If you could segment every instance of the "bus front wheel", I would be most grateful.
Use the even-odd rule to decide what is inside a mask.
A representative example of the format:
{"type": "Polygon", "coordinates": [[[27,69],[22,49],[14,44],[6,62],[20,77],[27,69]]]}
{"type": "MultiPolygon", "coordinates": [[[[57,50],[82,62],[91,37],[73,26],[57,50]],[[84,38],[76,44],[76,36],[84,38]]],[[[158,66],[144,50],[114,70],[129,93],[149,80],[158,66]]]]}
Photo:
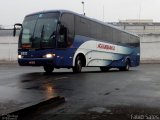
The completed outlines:
{"type": "Polygon", "coordinates": [[[53,73],[51,72],[55,69],[54,68],[53,66],[43,66],[45,72],[48,73],[53,73]]]}
{"type": "Polygon", "coordinates": [[[77,56],[76,60],[75,61],[75,66],[73,68],[73,72],[78,73],[80,73],[82,69],[82,59],[81,61],[80,56],[77,56]]]}

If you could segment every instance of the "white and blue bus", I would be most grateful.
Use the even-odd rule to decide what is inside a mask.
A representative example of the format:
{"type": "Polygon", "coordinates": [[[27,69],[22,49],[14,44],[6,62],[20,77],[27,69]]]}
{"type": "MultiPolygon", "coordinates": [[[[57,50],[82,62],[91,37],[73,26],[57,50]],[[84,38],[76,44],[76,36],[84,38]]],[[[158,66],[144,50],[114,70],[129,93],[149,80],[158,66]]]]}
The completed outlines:
{"type": "Polygon", "coordinates": [[[21,29],[19,37],[18,50],[18,62],[20,66],[43,66],[46,72],[50,73],[56,68],[72,68],[74,72],[81,72],[82,67],[100,67],[101,71],[107,71],[111,68],[117,68],[121,70],[129,70],[130,67],[134,67],[140,65],[140,41],[138,36],[117,28],[111,25],[87,17],[70,11],[62,10],[46,11],[31,14],[26,16],[22,24],[14,24],[14,36],[16,33],[16,26],[21,26],[21,29]]]}

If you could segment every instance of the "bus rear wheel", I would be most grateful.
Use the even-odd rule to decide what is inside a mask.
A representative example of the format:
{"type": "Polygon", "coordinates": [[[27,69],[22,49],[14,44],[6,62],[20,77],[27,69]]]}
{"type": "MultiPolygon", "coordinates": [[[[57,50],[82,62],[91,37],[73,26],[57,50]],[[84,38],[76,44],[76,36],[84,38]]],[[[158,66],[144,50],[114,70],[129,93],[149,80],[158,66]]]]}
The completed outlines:
{"type": "Polygon", "coordinates": [[[100,67],[100,69],[102,72],[106,72],[109,71],[110,68],[106,67],[100,67]]]}
{"type": "Polygon", "coordinates": [[[82,59],[81,61],[80,56],[77,56],[76,60],[75,61],[75,66],[73,68],[73,72],[76,73],[80,73],[82,69],[82,59]]]}
{"type": "Polygon", "coordinates": [[[52,66],[43,66],[45,72],[48,73],[52,73],[54,69],[54,67],[52,66]]]}
{"type": "Polygon", "coordinates": [[[121,71],[129,71],[130,69],[130,64],[129,60],[127,60],[124,67],[118,69],[121,71]]]}

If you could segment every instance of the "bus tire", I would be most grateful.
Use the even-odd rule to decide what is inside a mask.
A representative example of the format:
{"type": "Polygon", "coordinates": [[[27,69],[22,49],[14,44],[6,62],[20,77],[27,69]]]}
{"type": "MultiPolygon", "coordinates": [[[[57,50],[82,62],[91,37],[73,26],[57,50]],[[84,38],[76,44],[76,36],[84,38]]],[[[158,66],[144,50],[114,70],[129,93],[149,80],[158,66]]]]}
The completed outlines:
{"type": "Polygon", "coordinates": [[[52,66],[43,66],[45,72],[48,73],[52,73],[54,69],[54,67],[52,66]]]}
{"type": "Polygon", "coordinates": [[[118,69],[121,71],[129,71],[130,69],[130,63],[128,59],[127,60],[125,63],[125,66],[121,68],[118,69]]]}
{"type": "Polygon", "coordinates": [[[82,69],[82,61],[80,57],[81,56],[77,56],[75,62],[75,66],[73,68],[73,72],[76,73],[80,73],[82,69]]]}
{"type": "Polygon", "coordinates": [[[100,67],[100,69],[102,72],[106,72],[109,71],[110,68],[108,67],[100,67]]]}

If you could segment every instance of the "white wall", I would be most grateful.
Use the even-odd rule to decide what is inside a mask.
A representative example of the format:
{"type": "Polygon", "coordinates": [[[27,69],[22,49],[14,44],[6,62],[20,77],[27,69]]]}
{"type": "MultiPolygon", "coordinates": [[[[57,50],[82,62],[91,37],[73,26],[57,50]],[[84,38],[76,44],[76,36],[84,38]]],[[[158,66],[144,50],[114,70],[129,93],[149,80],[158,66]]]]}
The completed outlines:
{"type": "MultiPolygon", "coordinates": [[[[160,35],[142,35],[141,38],[141,60],[153,60],[157,61],[156,60],[160,61],[160,35]]],[[[0,61],[16,61],[17,59],[17,53],[18,43],[17,45],[18,41],[18,37],[14,37],[10,36],[11,37],[0,36],[0,61]]]]}
{"type": "Polygon", "coordinates": [[[157,61],[160,60],[160,35],[143,35],[141,38],[141,60],[153,60],[157,61]]]}
{"type": "Polygon", "coordinates": [[[4,36],[2,37],[1,35],[0,38],[0,61],[13,61],[17,60],[17,53],[18,43],[17,45],[18,41],[18,37],[12,37],[6,36],[8,37],[4,36]]]}

